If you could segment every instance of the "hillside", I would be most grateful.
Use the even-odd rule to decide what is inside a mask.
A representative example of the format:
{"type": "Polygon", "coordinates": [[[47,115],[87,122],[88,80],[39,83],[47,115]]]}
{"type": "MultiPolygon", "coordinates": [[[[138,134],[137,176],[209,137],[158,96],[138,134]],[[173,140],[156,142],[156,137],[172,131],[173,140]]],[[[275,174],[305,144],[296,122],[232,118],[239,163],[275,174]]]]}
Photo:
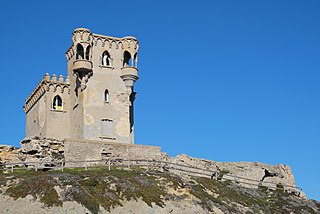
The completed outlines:
{"type": "Polygon", "coordinates": [[[0,213],[26,213],[26,209],[30,213],[149,213],[300,213],[320,213],[320,203],[313,200],[308,200],[288,192],[279,184],[275,190],[264,187],[248,188],[233,182],[221,179],[216,180],[208,178],[174,174],[163,170],[148,170],[136,167],[130,169],[113,167],[110,171],[103,167],[95,167],[88,170],[80,169],[67,169],[63,171],[48,171],[16,170],[12,172],[0,172],[0,213]]]}

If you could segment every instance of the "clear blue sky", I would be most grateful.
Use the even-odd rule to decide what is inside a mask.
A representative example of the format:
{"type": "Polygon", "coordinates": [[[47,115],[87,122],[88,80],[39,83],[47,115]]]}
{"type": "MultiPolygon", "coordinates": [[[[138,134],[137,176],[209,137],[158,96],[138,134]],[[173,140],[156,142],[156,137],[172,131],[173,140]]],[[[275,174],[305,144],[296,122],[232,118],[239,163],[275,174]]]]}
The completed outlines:
{"type": "Polygon", "coordinates": [[[137,96],[135,109],[136,144],[160,145],[163,150],[173,156],[181,153],[218,161],[258,161],[270,164],[284,163],[292,167],[298,186],[302,186],[308,197],[320,200],[320,155],[320,0],[279,0],[259,1],[255,0],[159,1],[79,1],[12,1],[2,1],[0,8],[1,31],[0,35],[1,79],[0,88],[2,95],[0,110],[1,122],[0,144],[9,144],[17,146],[25,134],[25,115],[22,108],[24,100],[37,84],[46,72],[67,75],[65,53],[71,44],[71,32],[78,27],[86,27],[97,33],[120,37],[132,34],[140,40],[139,67],[140,78],[136,85],[137,96]]]}

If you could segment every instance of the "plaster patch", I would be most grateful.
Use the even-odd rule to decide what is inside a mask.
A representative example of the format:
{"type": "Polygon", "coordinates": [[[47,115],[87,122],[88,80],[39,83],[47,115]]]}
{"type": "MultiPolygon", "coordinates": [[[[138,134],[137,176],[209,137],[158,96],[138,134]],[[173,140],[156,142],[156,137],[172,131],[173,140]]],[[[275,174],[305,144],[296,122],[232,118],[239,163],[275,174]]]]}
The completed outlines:
{"type": "Polygon", "coordinates": [[[87,114],[85,114],[84,120],[84,124],[87,125],[92,125],[94,123],[94,119],[91,115],[87,114]]]}
{"type": "Polygon", "coordinates": [[[126,121],[126,118],[122,117],[119,122],[116,126],[115,129],[116,129],[116,133],[121,136],[124,137],[128,137],[129,135],[129,129],[130,129],[129,125],[126,121]]]}

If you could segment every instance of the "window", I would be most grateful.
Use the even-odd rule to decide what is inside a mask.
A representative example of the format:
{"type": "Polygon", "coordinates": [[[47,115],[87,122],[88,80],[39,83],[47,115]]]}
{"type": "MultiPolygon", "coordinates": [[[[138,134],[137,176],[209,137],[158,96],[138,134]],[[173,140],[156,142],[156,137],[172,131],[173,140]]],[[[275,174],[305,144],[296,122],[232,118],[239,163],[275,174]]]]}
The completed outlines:
{"type": "Polygon", "coordinates": [[[123,66],[125,67],[132,66],[132,63],[131,54],[127,51],[124,52],[123,66]]]}
{"type": "Polygon", "coordinates": [[[137,67],[138,59],[138,53],[135,53],[134,58],[134,65],[132,66],[137,67]]]}
{"type": "Polygon", "coordinates": [[[76,57],[77,61],[79,59],[84,59],[84,50],[82,45],[81,44],[77,44],[77,48],[76,57]]]}
{"type": "Polygon", "coordinates": [[[103,51],[102,58],[102,65],[105,66],[111,66],[111,61],[110,56],[108,52],[109,51],[105,51],[104,53],[103,51]]]}
{"type": "Polygon", "coordinates": [[[58,95],[54,97],[53,102],[53,108],[54,110],[58,110],[62,111],[63,110],[62,101],[61,97],[58,95]]]}
{"type": "Polygon", "coordinates": [[[89,44],[86,49],[86,60],[89,60],[90,58],[90,51],[91,47],[89,44]]]}
{"type": "Polygon", "coordinates": [[[109,93],[107,89],[106,89],[104,93],[104,101],[105,103],[109,103],[109,93]]]}
{"type": "Polygon", "coordinates": [[[113,121],[109,119],[102,119],[101,122],[101,132],[102,136],[107,136],[111,137],[113,132],[113,121]]]}

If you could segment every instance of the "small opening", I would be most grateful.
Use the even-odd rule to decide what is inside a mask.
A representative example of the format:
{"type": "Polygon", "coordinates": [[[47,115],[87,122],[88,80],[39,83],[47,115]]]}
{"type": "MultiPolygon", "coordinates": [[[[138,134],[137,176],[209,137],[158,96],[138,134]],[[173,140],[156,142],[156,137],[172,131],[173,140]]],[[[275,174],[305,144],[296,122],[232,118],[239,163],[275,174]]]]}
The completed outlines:
{"type": "Polygon", "coordinates": [[[131,54],[127,51],[124,52],[124,57],[123,66],[125,67],[132,66],[132,63],[131,54]]]}
{"type": "Polygon", "coordinates": [[[63,110],[62,104],[62,100],[60,96],[58,95],[54,97],[53,102],[53,109],[56,110],[63,110]]]}
{"type": "Polygon", "coordinates": [[[89,44],[86,49],[86,60],[89,60],[90,56],[90,51],[91,47],[89,44]]]}
{"type": "Polygon", "coordinates": [[[81,44],[77,44],[77,48],[76,57],[77,61],[79,59],[84,59],[84,50],[82,45],[81,44]]]}
{"type": "Polygon", "coordinates": [[[137,67],[138,59],[138,55],[139,54],[135,53],[134,58],[134,67],[137,67]]]}
{"type": "Polygon", "coordinates": [[[106,89],[104,93],[104,102],[108,103],[109,101],[109,93],[107,89],[106,89]]]}
{"type": "Polygon", "coordinates": [[[109,51],[105,51],[104,53],[103,51],[102,58],[102,65],[105,66],[111,66],[111,62],[110,55],[108,52],[109,51]]]}

